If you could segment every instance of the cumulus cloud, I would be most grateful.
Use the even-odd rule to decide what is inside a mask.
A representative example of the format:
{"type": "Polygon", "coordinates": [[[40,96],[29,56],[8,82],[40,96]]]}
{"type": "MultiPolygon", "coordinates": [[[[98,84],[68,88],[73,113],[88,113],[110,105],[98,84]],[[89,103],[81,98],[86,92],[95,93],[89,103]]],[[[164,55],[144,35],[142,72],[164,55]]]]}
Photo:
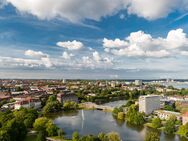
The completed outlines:
{"type": "Polygon", "coordinates": [[[128,45],[128,43],[126,41],[122,40],[121,40],[117,38],[114,40],[110,40],[106,38],[104,38],[103,41],[103,46],[109,48],[123,47],[128,45]]]}
{"type": "Polygon", "coordinates": [[[44,67],[48,68],[52,67],[52,64],[50,60],[48,59],[50,58],[42,58],[41,60],[37,59],[29,59],[21,58],[5,57],[0,57],[0,66],[9,67],[27,67],[31,68],[40,67],[44,67]]]}
{"type": "MultiPolygon", "coordinates": [[[[20,64],[23,64],[27,66],[42,66],[42,65],[48,68],[49,68],[53,66],[53,64],[50,59],[48,54],[46,54],[40,51],[29,50],[25,51],[24,55],[27,56],[34,58],[38,58],[34,60],[30,59],[26,59],[18,58],[16,59],[19,60],[23,63],[20,64]]],[[[16,63],[20,63],[19,61],[16,63]]],[[[11,59],[15,60],[14,58],[11,59]]]]}
{"type": "MultiPolygon", "coordinates": [[[[154,38],[149,34],[147,34],[142,31],[141,31],[130,33],[130,35],[120,42],[126,42],[126,44],[120,48],[118,43],[117,46],[113,48],[108,48],[110,47],[103,43],[103,47],[105,48],[105,51],[119,56],[138,57],[150,57],[157,58],[168,57],[175,54],[176,55],[182,51],[183,50],[185,50],[185,47],[188,46],[188,38],[186,37],[186,33],[183,32],[183,29],[175,29],[177,30],[173,30],[169,31],[166,38],[158,37],[159,38],[154,38]]],[[[105,38],[106,42],[109,41],[112,43],[117,41],[117,39],[113,40],[115,41],[106,39],[105,38]]]]}
{"type": "Polygon", "coordinates": [[[138,17],[142,17],[149,20],[153,20],[167,16],[169,13],[173,12],[174,9],[178,9],[181,7],[178,7],[179,4],[184,2],[185,0],[153,0],[130,0],[130,3],[128,7],[128,13],[130,14],[134,14],[138,16],[138,17]]]}
{"type": "Polygon", "coordinates": [[[69,50],[78,50],[84,47],[83,43],[79,41],[74,40],[72,41],[58,42],[56,44],[57,46],[65,48],[69,50]]]}
{"type": "Polygon", "coordinates": [[[27,56],[34,57],[40,58],[47,57],[48,57],[48,55],[43,53],[44,52],[39,51],[27,50],[27,52],[26,50],[24,54],[27,56]]]}
{"type": "Polygon", "coordinates": [[[74,56],[71,52],[70,54],[65,51],[64,53],[63,51],[62,57],[67,60],[70,60],[72,56],[74,56]]]}
{"type": "Polygon", "coordinates": [[[68,20],[72,22],[76,22],[81,21],[84,19],[90,19],[98,21],[101,17],[114,14],[119,9],[121,9],[123,2],[123,0],[117,0],[115,3],[114,0],[94,0],[96,1],[90,0],[52,0],[39,0],[35,1],[25,0],[8,0],[6,1],[10,3],[17,8],[20,12],[24,13],[28,13],[33,15],[36,16],[41,19],[45,19],[60,18],[68,20]]]}
{"type": "Polygon", "coordinates": [[[32,14],[32,15],[36,16],[40,19],[47,19],[60,18],[64,20],[68,20],[75,23],[77,22],[81,22],[86,19],[90,19],[93,20],[98,21],[103,17],[110,16],[115,14],[122,10],[127,10],[129,15],[133,14],[139,16],[137,17],[142,17],[149,20],[153,20],[164,17],[171,13],[175,10],[188,10],[188,4],[187,0],[131,0],[67,0],[33,0],[35,1],[27,0],[5,0],[9,3],[13,5],[16,9],[22,13],[32,14]]]}
{"type": "Polygon", "coordinates": [[[93,59],[98,62],[101,61],[101,58],[98,52],[96,51],[94,52],[93,53],[93,59]]]}

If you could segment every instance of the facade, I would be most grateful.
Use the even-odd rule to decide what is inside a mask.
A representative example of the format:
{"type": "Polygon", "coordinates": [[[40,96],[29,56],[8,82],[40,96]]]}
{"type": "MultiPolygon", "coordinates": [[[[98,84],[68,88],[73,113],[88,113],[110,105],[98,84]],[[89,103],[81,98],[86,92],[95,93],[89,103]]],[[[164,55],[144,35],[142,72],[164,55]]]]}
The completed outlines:
{"type": "Polygon", "coordinates": [[[182,115],[182,122],[184,126],[187,122],[188,124],[188,112],[186,112],[186,113],[182,115]]]}
{"type": "Polygon", "coordinates": [[[142,80],[135,80],[135,85],[140,86],[142,85],[142,80]]]}
{"type": "Polygon", "coordinates": [[[159,118],[163,120],[163,119],[167,120],[172,116],[177,116],[175,117],[179,120],[181,120],[181,114],[178,112],[169,111],[163,110],[157,110],[156,109],[155,114],[157,114],[159,118]]]}
{"type": "Polygon", "coordinates": [[[160,108],[160,96],[156,95],[149,95],[145,96],[140,96],[139,99],[139,112],[144,112],[146,114],[150,114],[155,110],[161,109],[160,108]]]}
{"type": "Polygon", "coordinates": [[[37,109],[41,107],[41,101],[38,99],[34,99],[28,98],[30,99],[26,99],[16,102],[14,106],[14,109],[20,109],[21,107],[26,108],[33,108],[37,109]]]}
{"type": "Polygon", "coordinates": [[[78,98],[75,93],[67,90],[64,90],[64,91],[58,94],[57,95],[57,99],[60,103],[69,102],[67,101],[72,101],[77,103],[78,102],[78,98]]]}

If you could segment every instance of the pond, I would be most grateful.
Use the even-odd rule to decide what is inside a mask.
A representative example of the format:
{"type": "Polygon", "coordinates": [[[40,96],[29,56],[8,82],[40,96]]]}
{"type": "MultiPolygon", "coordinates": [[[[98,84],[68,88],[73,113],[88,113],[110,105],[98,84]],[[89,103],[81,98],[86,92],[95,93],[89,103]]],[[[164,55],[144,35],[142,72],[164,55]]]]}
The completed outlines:
{"type": "MultiPolygon", "coordinates": [[[[78,131],[81,135],[95,134],[95,135],[101,132],[107,133],[108,132],[114,131],[118,132],[123,140],[124,141],[143,141],[148,131],[152,130],[152,129],[145,127],[132,127],[123,122],[115,120],[112,115],[112,113],[95,110],[80,110],[76,112],[63,113],[58,115],[57,115],[53,118],[56,125],[61,128],[66,132],[66,137],[70,138],[72,134],[74,131],[78,131]]],[[[185,139],[181,138],[178,137],[180,136],[167,136],[162,133],[160,135],[161,141],[186,141],[185,139]]],[[[115,104],[116,103],[112,102],[114,103],[108,103],[112,106],[118,106],[113,104],[115,104]]]]}

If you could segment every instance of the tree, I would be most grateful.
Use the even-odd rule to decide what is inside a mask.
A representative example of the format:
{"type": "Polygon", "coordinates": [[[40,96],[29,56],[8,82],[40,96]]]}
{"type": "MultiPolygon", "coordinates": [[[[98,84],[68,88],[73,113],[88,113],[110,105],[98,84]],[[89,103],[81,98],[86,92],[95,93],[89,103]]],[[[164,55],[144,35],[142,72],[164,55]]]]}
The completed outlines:
{"type": "Polygon", "coordinates": [[[153,118],[152,121],[152,127],[155,128],[159,128],[163,125],[161,124],[161,120],[158,116],[157,118],[153,118]]]}
{"type": "Polygon", "coordinates": [[[0,129],[0,141],[11,141],[10,138],[11,138],[9,134],[8,135],[8,131],[4,129],[0,129]]]}
{"type": "Polygon", "coordinates": [[[32,128],[32,126],[35,120],[38,116],[38,114],[36,110],[35,109],[31,109],[21,108],[22,109],[13,112],[14,115],[17,120],[23,121],[26,127],[28,128],[32,128]]]}
{"type": "Polygon", "coordinates": [[[49,120],[45,117],[39,117],[41,118],[37,118],[34,123],[33,126],[36,131],[45,131],[46,129],[46,124],[47,124],[49,120]]]}
{"type": "Polygon", "coordinates": [[[109,141],[108,136],[107,135],[103,133],[99,133],[98,136],[98,137],[100,140],[101,141],[109,141]]]}
{"type": "Polygon", "coordinates": [[[111,132],[107,134],[109,141],[121,141],[121,139],[118,133],[114,132],[111,132]]]}
{"type": "Polygon", "coordinates": [[[74,110],[78,108],[78,104],[76,102],[72,101],[67,101],[69,102],[65,102],[63,105],[64,110],[74,110]]]}
{"type": "Polygon", "coordinates": [[[154,132],[150,132],[146,134],[145,141],[160,141],[160,137],[158,133],[154,132]]]}
{"type": "Polygon", "coordinates": [[[117,116],[117,119],[124,120],[124,113],[123,112],[119,112],[117,116]]]}
{"type": "Polygon", "coordinates": [[[6,129],[8,134],[9,134],[10,138],[11,141],[20,141],[24,140],[25,137],[27,133],[27,129],[24,124],[23,122],[19,121],[14,118],[15,119],[10,120],[6,123],[5,128],[6,129]]]}
{"type": "Polygon", "coordinates": [[[44,132],[42,131],[40,131],[37,136],[37,139],[35,140],[40,141],[46,141],[46,136],[44,132]]]}
{"type": "Polygon", "coordinates": [[[177,133],[182,136],[188,137],[188,123],[184,124],[186,125],[181,125],[178,130],[177,133]]]}
{"type": "Polygon", "coordinates": [[[173,134],[176,130],[175,125],[176,119],[176,118],[177,117],[171,116],[166,122],[164,126],[164,133],[167,134],[173,134]]]}
{"type": "Polygon", "coordinates": [[[134,125],[143,125],[144,121],[145,121],[144,118],[143,114],[138,112],[137,110],[136,112],[136,108],[133,104],[132,106],[130,106],[126,114],[126,118],[125,118],[127,122],[128,123],[134,125]]]}
{"type": "Polygon", "coordinates": [[[46,125],[46,129],[48,136],[56,136],[57,134],[58,129],[57,126],[56,127],[50,119],[46,125]]]}
{"type": "Polygon", "coordinates": [[[56,100],[56,101],[47,102],[42,111],[44,115],[45,114],[46,114],[59,111],[61,110],[61,103],[60,105],[59,101],[56,100]]]}
{"type": "Polygon", "coordinates": [[[53,122],[45,117],[41,117],[37,119],[36,119],[33,125],[33,126],[36,131],[42,132],[45,134],[43,135],[50,136],[56,136],[57,134],[58,129],[53,123],[53,122]]]}
{"type": "Polygon", "coordinates": [[[47,101],[47,103],[51,102],[56,101],[56,96],[54,95],[51,96],[50,95],[47,101]]]}
{"type": "Polygon", "coordinates": [[[79,139],[79,134],[76,130],[72,135],[72,141],[78,141],[79,139]]]}

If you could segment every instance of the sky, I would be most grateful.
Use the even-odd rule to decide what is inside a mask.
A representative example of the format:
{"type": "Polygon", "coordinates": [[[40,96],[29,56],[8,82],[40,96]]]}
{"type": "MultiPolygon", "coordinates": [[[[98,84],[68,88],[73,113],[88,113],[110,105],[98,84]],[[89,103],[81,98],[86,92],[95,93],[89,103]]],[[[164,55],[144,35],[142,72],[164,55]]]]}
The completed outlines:
{"type": "Polygon", "coordinates": [[[160,79],[164,78],[183,79],[188,79],[188,0],[95,0],[4,0],[0,0],[0,78],[30,78],[39,79],[43,78],[50,79],[144,79],[160,79]]]}

